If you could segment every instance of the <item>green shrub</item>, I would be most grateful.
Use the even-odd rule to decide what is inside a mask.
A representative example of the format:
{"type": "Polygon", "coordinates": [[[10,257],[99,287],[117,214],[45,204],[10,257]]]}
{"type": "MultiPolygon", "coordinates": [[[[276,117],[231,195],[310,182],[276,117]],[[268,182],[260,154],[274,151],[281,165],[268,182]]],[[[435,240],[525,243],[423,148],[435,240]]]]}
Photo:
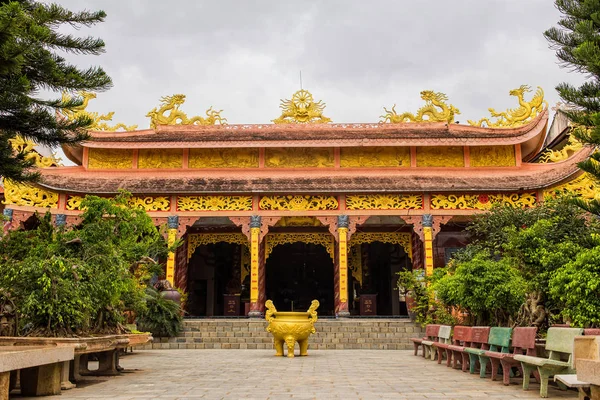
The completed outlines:
{"type": "Polygon", "coordinates": [[[169,337],[176,336],[182,329],[182,324],[181,307],[176,302],[164,298],[159,292],[149,286],[146,290],[145,303],[147,308],[138,315],[137,322],[139,330],[152,332],[153,336],[162,337],[169,337]]]}

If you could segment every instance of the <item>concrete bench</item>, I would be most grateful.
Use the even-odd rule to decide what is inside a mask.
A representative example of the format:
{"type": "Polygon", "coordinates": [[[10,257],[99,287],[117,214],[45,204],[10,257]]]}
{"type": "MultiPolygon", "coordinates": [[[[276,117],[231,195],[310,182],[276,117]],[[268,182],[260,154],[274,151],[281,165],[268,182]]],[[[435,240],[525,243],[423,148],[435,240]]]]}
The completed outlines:
{"type": "MultiPolygon", "coordinates": [[[[418,350],[422,345],[423,340],[435,340],[439,332],[440,324],[430,324],[426,326],[425,333],[425,337],[421,338],[410,338],[414,346],[414,356],[418,355],[418,350]]],[[[423,346],[423,352],[422,354],[425,358],[425,349],[423,346]]]]}
{"type": "Polygon", "coordinates": [[[545,347],[545,350],[549,352],[549,357],[547,358],[523,355],[515,355],[514,359],[521,362],[523,373],[523,390],[528,390],[530,377],[531,373],[537,368],[540,380],[540,397],[547,398],[548,381],[551,376],[562,373],[573,373],[574,369],[572,363],[574,343],[575,337],[583,334],[583,329],[577,328],[560,328],[552,327],[548,330],[545,347]]]}
{"type": "MultiPolygon", "coordinates": [[[[489,333],[487,345],[482,345],[482,347],[478,349],[474,348],[466,348],[465,350],[469,355],[472,365],[474,357],[477,357],[480,365],[480,377],[485,379],[488,362],[490,361],[490,357],[497,357],[496,354],[504,354],[509,353],[512,332],[512,328],[500,327],[492,327],[489,333]]],[[[492,375],[494,375],[494,371],[492,371],[492,375]]]]}
{"type": "MultiPolygon", "coordinates": [[[[523,373],[520,362],[514,359],[514,355],[521,355],[536,356],[536,340],[537,328],[533,327],[518,327],[513,329],[511,346],[512,352],[504,352],[486,351],[485,355],[490,358],[492,367],[491,376],[491,380],[495,380],[500,364],[502,367],[504,385],[509,385],[513,367],[516,368],[521,372],[521,377],[523,373]]],[[[534,376],[539,383],[539,376],[535,370],[534,376]]]]}
{"type": "Polygon", "coordinates": [[[590,388],[591,384],[588,382],[579,381],[576,375],[572,374],[564,375],[554,375],[554,381],[567,387],[572,388],[576,388],[579,393],[578,400],[585,400],[591,397],[590,388]]]}
{"type": "Polygon", "coordinates": [[[21,394],[25,396],[40,396],[61,394],[61,368],[64,368],[64,363],[74,359],[74,348],[70,346],[58,346],[0,346],[0,399],[5,400],[9,399],[9,392],[11,388],[11,372],[20,370],[20,378],[21,394]]]}
{"type": "Polygon", "coordinates": [[[432,361],[435,360],[436,352],[434,345],[441,340],[445,342],[449,340],[451,333],[451,326],[445,325],[440,325],[437,336],[432,339],[434,340],[423,340],[422,343],[425,358],[430,358],[432,361]]]}
{"type": "Polygon", "coordinates": [[[432,343],[433,348],[431,354],[431,359],[434,360],[437,352],[438,364],[441,364],[443,358],[445,354],[445,350],[451,343],[451,338],[450,340],[451,335],[452,327],[447,325],[441,325],[438,335],[438,341],[432,343]]]}
{"type": "Polygon", "coordinates": [[[447,367],[451,364],[454,369],[458,369],[458,365],[460,362],[462,371],[465,372],[469,362],[464,361],[462,356],[464,352],[465,347],[469,347],[470,345],[472,334],[472,327],[466,326],[455,326],[452,340],[452,344],[446,346],[447,367]]]}
{"type": "Polygon", "coordinates": [[[489,350],[488,342],[490,330],[490,327],[477,326],[472,328],[471,338],[469,346],[465,346],[461,354],[463,363],[469,365],[469,372],[473,375],[476,371],[479,363],[478,352],[477,350],[489,350]]]}

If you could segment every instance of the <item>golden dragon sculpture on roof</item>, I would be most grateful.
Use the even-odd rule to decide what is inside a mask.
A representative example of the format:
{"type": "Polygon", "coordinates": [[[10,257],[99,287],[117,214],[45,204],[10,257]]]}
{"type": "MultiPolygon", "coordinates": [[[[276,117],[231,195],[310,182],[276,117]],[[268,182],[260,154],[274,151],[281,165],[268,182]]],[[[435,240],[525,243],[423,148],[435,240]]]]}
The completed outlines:
{"type": "MultiPolygon", "coordinates": [[[[113,126],[108,125],[108,122],[112,121],[114,112],[110,112],[107,114],[100,114],[97,112],[93,112],[86,110],[87,107],[90,100],[96,98],[96,93],[81,91],[77,95],[83,99],[83,103],[79,106],[68,109],[61,109],[58,113],[68,120],[74,120],[82,116],[88,116],[93,122],[87,129],[94,131],[106,131],[113,132],[121,129],[125,131],[132,131],[136,129],[138,125],[131,125],[129,126],[122,123],[118,123],[113,126]]],[[[62,93],[62,101],[65,102],[72,100],[72,96],[67,93],[62,93]]]]}
{"type": "Polygon", "coordinates": [[[151,119],[149,127],[155,128],[159,125],[201,125],[205,126],[214,125],[218,123],[223,125],[228,121],[219,114],[224,110],[213,110],[211,106],[206,112],[207,117],[195,116],[190,118],[182,111],[178,108],[185,102],[186,96],[182,94],[175,94],[173,95],[160,97],[161,104],[159,108],[154,108],[145,115],[151,119]],[[169,115],[165,115],[168,111],[169,115]]]}
{"type": "Polygon", "coordinates": [[[449,99],[444,93],[425,90],[420,93],[422,99],[427,103],[414,114],[407,112],[400,114],[395,111],[396,104],[389,110],[384,107],[386,114],[380,116],[380,123],[396,123],[419,122],[441,122],[454,123],[454,118],[456,114],[460,114],[459,109],[445,102],[449,99]]]}
{"type": "Polygon", "coordinates": [[[493,122],[487,118],[483,118],[478,121],[467,120],[471,126],[484,126],[498,128],[518,127],[529,122],[542,112],[548,105],[544,98],[544,90],[539,86],[532,99],[528,102],[524,100],[524,94],[532,91],[531,87],[527,85],[521,85],[519,88],[511,90],[509,94],[518,98],[519,107],[502,112],[498,112],[493,108],[489,108],[492,117],[497,119],[493,122]]]}

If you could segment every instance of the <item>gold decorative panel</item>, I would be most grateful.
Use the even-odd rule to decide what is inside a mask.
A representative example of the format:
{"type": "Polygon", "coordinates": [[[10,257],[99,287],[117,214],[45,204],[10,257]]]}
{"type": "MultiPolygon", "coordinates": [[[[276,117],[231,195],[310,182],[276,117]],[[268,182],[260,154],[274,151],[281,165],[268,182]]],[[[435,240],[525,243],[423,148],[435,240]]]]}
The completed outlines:
{"type": "Polygon", "coordinates": [[[482,167],[495,166],[499,167],[512,166],[516,166],[514,146],[476,146],[470,147],[470,166],[475,167],[482,167]]]}
{"type": "Polygon", "coordinates": [[[202,245],[213,244],[223,242],[248,246],[248,238],[242,233],[201,233],[197,234],[188,234],[188,252],[187,256],[189,261],[197,248],[202,245]]]}
{"type": "Polygon", "coordinates": [[[341,167],[345,168],[360,167],[410,167],[410,147],[354,147],[352,148],[341,148],[341,167]]]}
{"type": "Polygon", "coordinates": [[[202,149],[190,149],[188,166],[191,168],[257,168],[259,165],[259,148],[227,148],[223,149],[215,148],[204,148],[202,149]]]}
{"type": "Polygon", "coordinates": [[[138,157],[138,168],[142,169],[157,168],[169,169],[170,168],[182,168],[183,156],[183,150],[179,149],[140,149],[138,157]]]}
{"type": "Polygon", "coordinates": [[[102,149],[90,148],[88,155],[88,169],[127,169],[132,168],[133,156],[132,150],[126,149],[102,149]]]}
{"type": "Polygon", "coordinates": [[[265,256],[267,259],[277,245],[286,244],[290,244],[300,242],[310,244],[323,245],[333,261],[334,257],[334,237],[328,233],[269,233],[266,238],[265,256]]]}
{"type": "MultiPolygon", "coordinates": [[[[170,198],[165,196],[153,197],[150,196],[146,197],[131,197],[128,202],[130,206],[139,208],[146,211],[170,211],[171,206],[170,203],[170,198]]],[[[70,210],[81,210],[81,203],[84,197],[78,196],[68,196],[65,209],[70,210]]]]}
{"type": "Polygon", "coordinates": [[[146,211],[170,211],[170,197],[131,197],[128,202],[130,206],[139,208],[146,211]]]}
{"type": "Polygon", "coordinates": [[[265,166],[272,168],[289,168],[312,167],[334,167],[334,153],[332,148],[267,148],[265,152],[265,166]]]}
{"type": "Polygon", "coordinates": [[[320,226],[324,225],[315,217],[301,216],[286,216],[288,217],[283,217],[274,225],[279,227],[302,226],[320,226]]]}
{"type": "Polygon", "coordinates": [[[289,195],[289,196],[262,196],[259,203],[259,208],[262,210],[299,211],[337,210],[339,207],[339,203],[336,197],[332,196],[289,195]]]}
{"type": "Polygon", "coordinates": [[[378,242],[396,244],[400,244],[410,259],[412,259],[412,243],[411,234],[407,232],[358,232],[351,236],[350,246],[357,246],[363,243],[369,243],[378,242]]]}
{"type": "Polygon", "coordinates": [[[423,209],[423,195],[419,194],[370,194],[368,195],[346,195],[346,208],[349,210],[394,210],[417,209],[423,209]]]}
{"type": "Polygon", "coordinates": [[[83,197],[79,196],[68,196],[67,199],[65,208],[67,209],[65,210],[80,210],[81,208],[81,203],[83,199],[83,197]]]}
{"type": "Polygon", "coordinates": [[[464,152],[463,147],[457,146],[450,146],[448,147],[417,147],[416,162],[417,160],[417,167],[464,167],[464,152]]]}
{"type": "Polygon", "coordinates": [[[58,193],[53,192],[37,187],[25,184],[18,184],[8,180],[4,180],[4,195],[5,199],[2,203],[8,205],[26,206],[48,208],[57,208],[59,196],[58,193]]]}
{"type": "Polygon", "coordinates": [[[528,193],[496,194],[473,194],[459,195],[431,194],[431,209],[436,210],[486,210],[492,207],[493,204],[500,204],[511,205],[517,207],[531,207],[535,206],[537,199],[536,193],[528,193]]]}
{"type": "Polygon", "coordinates": [[[177,207],[179,211],[251,211],[253,207],[252,200],[252,196],[230,196],[208,195],[202,195],[200,196],[179,196],[177,200],[177,207]]]}
{"type": "Polygon", "coordinates": [[[544,191],[544,197],[549,196],[553,196],[557,194],[572,194],[587,200],[600,200],[600,191],[593,179],[592,180],[588,174],[583,174],[575,179],[566,183],[553,187],[544,191]]]}
{"type": "Polygon", "coordinates": [[[360,246],[348,246],[349,250],[349,261],[348,265],[351,271],[353,278],[359,282],[361,288],[363,283],[362,262],[362,254],[360,246]]]}

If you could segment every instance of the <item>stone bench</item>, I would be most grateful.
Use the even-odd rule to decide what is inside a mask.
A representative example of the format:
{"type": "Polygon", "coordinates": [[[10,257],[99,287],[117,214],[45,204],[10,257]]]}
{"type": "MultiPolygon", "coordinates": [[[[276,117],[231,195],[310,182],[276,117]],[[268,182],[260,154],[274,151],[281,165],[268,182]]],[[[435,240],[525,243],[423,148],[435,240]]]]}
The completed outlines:
{"type": "MultiPolygon", "coordinates": [[[[573,357],[574,341],[575,337],[583,334],[583,329],[577,328],[565,328],[551,327],[548,331],[545,345],[545,349],[549,354],[548,358],[538,357],[523,355],[515,355],[514,359],[521,362],[523,373],[523,390],[528,390],[530,377],[532,372],[537,369],[540,379],[540,397],[545,398],[548,396],[548,379],[556,374],[569,373],[574,373],[573,357]]],[[[559,382],[559,387],[565,388],[563,384],[559,382]]]]}
{"type": "Polygon", "coordinates": [[[64,370],[64,364],[74,359],[74,346],[55,346],[0,346],[0,400],[8,400],[11,387],[11,372],[20,370],[20,383],[22,396],[40,396],[61,394],[61,366],[64,370]]]}
{"type": "Polygon", "coordinates": [[[144,345],[152,340],[152,336],[148,334],[125,334],[121,335],[111,335],[94,337],[72,338],[15,337],[0,337],[0,346],[45,346],[69,347],[74,349],[74,356],[62,366],[62,389],[69,389],[75,386],[71,382],[81,381],[82,376],[110,376],[119,374],[119,350],[131,347],[144,345]],[[98,370],[89,370],[89,355],[95,355],[99,363],[98,370]]]}
{"type": "Polygon", "coordinates": [[[579,381],[577,375],[571,374],[566,374],[562,375],[554,375],[554,381],[567,387],[577,389],[579,393],[578,400],[585,400],[591,396],[589,390],[591,385],[589,382],[579,381]]]}
{"type": "Polygon", "coordinates": [[[419,347],[423,346],[423,354],[422,352],[423,357],[426,357],[425,348],[422,344],[423,341],[432,341],[436,339],[439,333],[440,325],[438,324],[428,324],[425,329],[425,337],[421,338],[413,338],[409,339],[413,342],[414,348],[414,356],[418,355],[418,351],[419,347]]]}

